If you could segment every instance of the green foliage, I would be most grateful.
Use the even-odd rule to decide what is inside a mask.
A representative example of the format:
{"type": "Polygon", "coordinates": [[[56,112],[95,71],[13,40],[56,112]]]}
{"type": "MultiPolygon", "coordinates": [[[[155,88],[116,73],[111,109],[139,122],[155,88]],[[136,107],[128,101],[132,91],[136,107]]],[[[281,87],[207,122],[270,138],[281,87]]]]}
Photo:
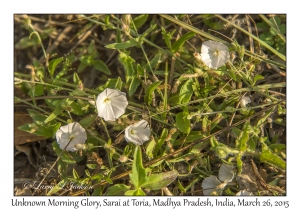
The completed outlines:
{"type": "Polygon", "coordinates": [[[251,130],[251,125],[250,127],[249,123],[245,123],[244,125],[244,129],[240,134],[236,141],[236,148],[241,151],[245,151],[247,148],[247,143],[249,139],[249,135],[251,130]]]}
{"type": "Polygon", "coordinates": [[[152,190],[157,190],[162,189],[162,188],[167,186],[171,183],[177,178],[178,174],[176,171],[169,171],[167,172],[160,173],[158,174],[154,174],[150,175],[147,181],[143,184],[142,185],[143,188],[146,188],[152,190]]]}
{"type": "Polygon", "coordinates": [[[106,195],[109,196],[121,196],[125,194],[125,192],[127,192],[130,188],[129,186],[122,184],[116,184],[108,188],[106,195]]]}
{"type": "MultiPolygon", "coordinates": [[[[243,175],[246,156],[260,162],[260,167],[264,168],[270,165],[280,169],[269,172],[274,177],[282,177],[281,170],[286,170],[286,147],[285,143],[286,111],[284,72],[285,65],[273,60],[275,55],[285,60],[285,15],[268,16],[259,15],[261,22],[257,24],[260,33],[259,37],[239,27],[234,23],[246,19],[245,15],[236,16],[236,21],[232,21],[230,27],[224,27],[228,20],[226,15],[146,15],[80,15],[80,21],[65,21],[74,26],[62,42],[62,48],[67,48],[75,39],[79,39],[96,26],[100,30],[95,30],[79,44],[61,53],[61,47],[56,48],[50,55],[44,50],[50,48],[46,45],[55,34],[47,29],[40,29],[38,34],[33,28],[29,17],[24,24],[31,34],[16,41],[15,48],[17,56],[22,53],[39,58],[48,58],[41,62],[35,58],[27,68],[28,73],[15,71],[14,76],[15,88],[17,95],[14,99],[16,110],[29,107],[27,111],[33,122],[20,126],[20,130],[48,138],[45,142],[52,142],[52,147],[58,159],[53,169],[58,173],[56,186],[44,195],[59,195],[65,186],[71,183],[91,187],[91,190],[76,190],[64,193],[83,195],[133,196],[160,195],[168,190],[175,195],[191,195],[191,189],[200,187],[202,180],[211,175],[217,175],[217,169],[223,162],[235,166],[237,175],[243,175]],[[128,104],[124,114],[115,121],[105,121],[97,115],[95,99],[106,88],[117,89],[126,93],[128,104]],[[208,68],[194,52],[201,52],[201,42],[206,39],[224,43],[229,46],[231,58],[226,64],[216,70],[208,68]],[[64,151],[55,140],[55,134],[60,127],[71,122],[77,122],[86,129],[87,141],[75,152],[64,151]],[[149,140],[138,146],[126,141],[128,133],[124,134],[125,128],[143,119],[148,120],[151,133],[149,140]],[[260,45],[263,52],[273,56],[263,57],[255,47],[254,52],[250,52],[247,45],[241,44],[248,42],[250,36],[260,45]],[[206,29],[219,30],[225,35],[232,34],[233,29],[238,30],[232,43],[228,43],[228,39],[206,29]],[[271,66],[281,72],[274,79],[271,71],[262,71],[258,68],[271,66]],[[86,86],[86,80],[94,69],[98,71],[91,86],[86,86]],[[241,107],[241,99],[245,96],[249,96],[252,102],[245,107],[241,107]],[[82,171],[74,166],[83,166],[82,171]]],[[[234,185],[227,185],[223,192],[227,195],[234,195],[241,187],[238,182],[234,185]]],[[[203,191],[193,191],[194,195],[202,195],[203,191]]],[[[270,182],[275,185],[281,183],[277,179],[270,182]]]]}
{"type": "Polygon", "coordinates": [[[125,72],[126,79],[126,83],[130,82],[132,79],[134,75],[135,71],[133,67],[133,63],[136,61],[132,58],[126,53],[120,52],[119,56],[119,60],[122,64],[124,68],[125,72]]]}
{"type": "Polygon", "coordinates": [[[43,136],[47,138],[51,138],[51,137],[55,136],[56,131],[58,130],[62,123],[53,121],[49,123],[44,123],[47,117],[39,112],[35,110],[31,109],[28,109],[29,116],[33,119],[33,123],[23,125],[18,128],[19,129],[23,131],[36,134],[38,136],[43,136]]]}
{"type": "Polygon", "coordinates": [[[156,81],[158,82],[155,82],[150,85],[146,88],[144,99],[145,103],[147,103],[149,106],[151,102],[154,96],[153,97],[155,89],[161,84],[161,81],[156,81]]]}
{"type": "Polygon", "coordinates": [[[172,51],[174,52],[178,52],[179,50],[183,45],[186,41],[193,37],[196,33],[192,32],[187,32],[187,33],[183,35],[175,42],[174,43],[172,46],[172,51]]]}
{"type": "Polygon", "coordinates": [[[168,33],[166,31],[163,27],[162,29],[162,33],[164,37],[165,41],[165,42],[170,50],[174,53],[179,51],[179,50],[183,45],[186,41],[193,37],[196,33],[192,32],[188,32],[180,37],[179,39],[172,44],[171,41],[173,35],[175,31],[174,29],[172,32],[168,33]]]}
{"type": "Polygon", "coordinates": [[[286,30],[286,26],[284,23],[280,23],[282,22],[280,17],[276,16],[268,19],[266,17],[264,20],[265,22],[258,23],[256,27],[268,30],[260,34],[260,39],[264,41],[278,51],[285,55],[286,55],[286,47],[285,38],[286,30]]]}
{"type": "Polygon", "coordinates": [[[206,25],[210,28],[214,30],[219,30],[223,29],[224,25],[223,23],[222,25],[222,22],[214,20],[213,16],[215,15],[205,14],[203,16],[203,20],[205,24],[206,25]]]}
{"type": "Polygon", "coordinates": [[[141,81],[138,77],[134,77],[131,81],[129,88],[129,96],[132,96],[136,91],[141,82],[141,81]]]}
{"type": "Polygon", "coordinates": [[[83,72],[86,67],[91,66],[95,68],[95,69],[108,75],[111,75],[111,72],[107,66],[102,60],[98,59],[99,55],[95,47],[95,45],[94,41],[91,41],[88,47],[88,51],[87,49],[88,54],[86,55],[81,55],[79,59],[80,60],[80,64],[77,69],[78,74],[79,73],[83,72]]]}
{"type": "Polygon", "coordinates": [[[49,62],[49,72],[50,76],[53,76],[56,68],[63,60],[62,56],[61,58],[54,59],[49,62]]]}
{"type": "Polygon", "coordinates": [[[262,153],[260,155],[260,161],[265,162],[279,168],[283,170],[286,170],[286,162],[283,160],[277,155],[268,148],[268,146],[263,143],[262,144],[262,153]]]}
{"type": "Polygon", "coordinates": [[[78,123],[85,128],[89,127],[95,120],[97,116],[96,114],[92,115],[91,115],[84,118],[78,123]]]}
{"type": "Polygon", "coordinates": [[[111,72],[110,71],[104,62],[100,60],[95,60],[93,66],[94,64],[95,69],[96,69],[108,75],[111,75],[111,72]]]}
{"type": "Polygon", "coordinates": [[[144,168],[142,162],[142,156],[141,151],[139,146],[136,146],[134,154],[134,160],[132,166],[132,170],[131,174],[129,174],[130,179],[133,184],[137,190],[138,189],[147,181],[147,179],[146,171],[144,168]]]}
{"type": "Polygon", "coordinates": [[[142,26],[144,25],[147,20],[149,15],[147,14],[144,14],[140,15],[134,18],[133,21],[134,24],[136,29],[138,29],[142,26]]]}
{"type": "Polygon", "coordinates": [[[188,118],[188,113],[186,112],[181,112],[177,114],[176,115],[176,127],[181,131],[188,134],[189,133],[191,129],[190,124],[190,120],[188,118]]]}
{"type": "Polygon", "coordinates": [[[35,134],[35,135],[39,136],[43,136],[47,138],[51,138],[51,137],[55,136],[56,131],[58,130],[61,125],[61,123],[60,122],[54,123],[49,123],[42,125],[35,122],[33,123],[24,125],[19,127],[18,129],[19,129],[26,132],[35,134]]]}
{"type": "Polygon", "coordinates": [[[183,104],[184,103],[188,103],[190,101],[191,97],[193,94],[193,90],[192,86],[194,83],[193,84],[193,79],[188,79],[182,86],[180,90],[179,97],[179,103],[183,104]]]}
{"type": "Polygon", "coordinates": [[[64,151],[60,148],[59,147],[58,143],[55,141],[52,143],[53,149],[56,152],[57,156],[60,156],[60,159],[67,164],[76,164],[76,162],[72,156],[66,151],[64,151]]]}

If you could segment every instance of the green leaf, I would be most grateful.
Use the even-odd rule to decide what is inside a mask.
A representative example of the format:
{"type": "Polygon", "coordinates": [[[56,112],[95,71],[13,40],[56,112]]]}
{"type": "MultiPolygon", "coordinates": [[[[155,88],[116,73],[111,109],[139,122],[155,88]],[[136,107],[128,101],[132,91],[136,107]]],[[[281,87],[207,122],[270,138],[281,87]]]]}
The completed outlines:
{"type": "Polygon", "coordinates": [[[279,27],[280,32],[283,34],[287,33],[286,32],[286,25],[285,24],[281,24],[279,27]]]}
{"type": "Polygon", "coordinates": [[[116,184],[108,188],[106,195],[107,196],[123,196],[127,190],[128,191],[130,188],[131,187],[123,184],[116,184]]]}
{"type": "Polygon", "coordinates": [[[47,123],[51,121],[57,117],[57,116],[61,114],[61,113],[64,109],[65,107],[70,106],[73,102],[73,100],[65,99],[63,99],[56,107],[52,114],[48,115],[50,116],[43,122],[47,123]]]}
{"type": "Polygon", "coordinates": [[[156,28],[156,24],[151,25],[153,24],[151,24],[149,28],[144,32],[143,33],[141,37],[142,38],[146,37],[148,34],[156,28]]]}
{"type": "Polygon", "coordinates": [[[165,172],[157,174],[152,174],[148,179],[141,187],[146,188],[152,190],[157,190],[163,188],[167,186],[171,183],[176,179],[178,175],[177,171],[167,171],[169,172],[165,172]]]}
{"type": "Polygon", "coordinates": [[[61,125],[61,123],[55,123],[51,125],[42,125],[42,123],[30,123],[32,124],[28,124],[18,127],[18,129],[29,133],[33,133],[38,136],[43,136],[47,138],[49,138],[53,137],[58,129],[61,125]]]}
{"type": "Polygon", "coordinates": [[[56,141],[54,141],[53,143],[52,141],[52,146],[54,151],[55,151],[58,157],[61,153],[60,159],[64,162],[68,164],[76,164],[76,162],[71,155],[67,154],[69,153],[65,151],[62,152],[62,149],[61,149],[56,141]]]}
{"type": "Polygon", "coordinates": [[[280,17],[276,16],[274,17],[269,18],[269,21],[273,23],[271,24],[274,24],[274,27],[276,25],[280,25],[281,21],[280,17]]]}
{"type": "Polygon", "coordinates": [[[267,29],[269,28],[269,25],[265,22],[261,22],[256,24],[258,28],[267,29]]]}
{"type": "Polygon", "coordinates": [[[40,84],[38,84],[33,86],[32,86],[30,90],[28,91],[28,95],[32,97],[33,98],[35,97],[44,95],[44,85],[40,84]]]}
{"type": "Polygon", "coordinates": [[[193,79],[191,78],[187,80],[182,86],[180,90],[179,97],[179,103],[184,104],[182,103],[186,103],[190,101],[191,97],[193,94],[193,89],[192,87],[193,83],[193,79]]]}
{"type": "Polygon", "coordinates": [[[91,55],[95,55],[97,52],[95,46],[95,41],[92,39],[87,49],[88,50],[88,54],[91,55]]]}
{"type": "Polygon", "coordinates": [[[242,169],[243,163],[241,159],[241,155],[239,153],[236,158],[237,166],[237,174],[240,175],[242,173],[242,169]]]}
{"type": "Polygon", "coordinates": [[[240,150],[241,151],[245,151],[247,148],[247,142],[249,139],[249,135],[251,128],[250,124],[248,123],[250,122],[246,122],[244,126],[244,128],[242,132],[239,136],[236,141],[236,148],[240,150]]]}
{"type": "Polygon", "coordinates": [[[81,62],[78,67],[77,70],[78,73],[81,73],[88,65],[82,62],[81,62]]]}
{"type": "Polygon", "coordinates": [[[146,171],[144,168],[142,162],[142,156],[141,151],[139,146],[136,146],[134,154],[134,159],[133,161],[131,174],[129,174],[130,179],[137,190],[143,183],[145,183],[147,179],[147,177],[146,171]]]}
{"type": "Polygon", "coordinates": [[[72,108],[71,112],[79,116],[81,116],[85,114],[87,112],[83,110],[82,109],[82,105],[81,107],[78,103],[74,102],[70,104],[71,110],[72,108]]]}
{"type": "Polygon", "coordinates": [[[144,100],[149,106],[153,98],[153,94],[155,89],[161,84],[161,81],[157,81],[153,83],[147,87],[145,93],[144,100]]]}
{"type": "Polygon", "coordinates": [[[96,174],[92,176],[91,179],[94,180],[98,180],[98,182],[101,181],[102,177],[103,179],[103,175],[101,174],[96,174]]]}
{"type": "Polygon", "coordinates": [[[138,29],[143,25],[144,25],[147,20],[148,16],[148,14],[143,14],[141,15],[140,15],[134,18],[133,20],[134,26],[135,24],[136,29],[138,29]]]}
{"type": "Polygon", "coordinates": [[[173,35],[176,30],[176,29],[171,32],[172,33],[167,33],[165,29],[163,27],[162,29],[162,33],[166,44],[171,51],[173,51],[171,41],[173,35]]]}
{"type": "Polygon", "coordinates": [[[97,164],[86,164],[86,165],[89,169],[93,169],[97,168],[97,164]]]}
{"type": "Polygon", "coordinates": [[[158,52],[151,61],[144,66],[145,69],[146,67],[147,72],[150,72],[151,70],[152,69],[156,67],[157,67],[157,66],[161,61],[161,52],[158,52]]]}
{"type": "Polygon", "coordinates": [[[91,176],[90,171],[89,173],[89,169],[88,171],[86,168],[85,173],[87,176],[88,177],[90,178],[91,176]]]}
{"type": "MultiPolygon", "coordinates": [[[[144,69],[140,66],[142,65],[138,64],[136,66],[137,72],[136,70],[137,75],[139,75],[143,76],[144,74],[144,69]]],[[[147,79],[147,74],[146,77],[147,79]]]]}
{"type": "Polygon", "coordinates": [[[39,40],[37,36],[33,36],[30,40],[29,37],[24,37],[19,40],[15,45],[15,49],[17,49],[22,50],[32,46],[38,46],[39,44],[39,40]]]}
{"type": "Polygon", "coordinates": [[[268,148],[268,146],[263,143],[262,144],[262,153],[260,155],[260,161],[270,164],[283,170],[286,170],[286,162],[283,160],[281,158],[268,148]]]}
{"type": "Polygon", "coordinates": [[[95,69],[96,69],[108,75],[111,75],[111,71],[109,70],[107,66],[103,61],[99,60],[95,60],[94,63],[94,65],[95,69]]]}
{"type": "Polygon", "coordinates": [[[86,56],[81,56],[79,59],[80,61],[86,65],[90,66],[93,65],[94,61],[94,57],[91,55],[84,55],[86,56]]]}
{"type": "Polygon", "coordinates": [[[264,79],[264,76],[260,75],[256,75],[253,80],[253,81],[255,85],[257,81],[260,80],[264,79]]]}
{"type": "Polygon", "coordinates": [[[187,32],[187,33],[180,37],[172,46],[173,52],[177,52],[182,46],[186,41],[193,37],[196,33],[194,32],[187,32]]]}
{"type": "Polygon", "coordinates": [[[188,134],[189,133],[191,128],[190,125],[191,124],[189,119],[187,119],[188,113],[183,112],[179,112],[181,113],[176,114],[176,122],[175,126],[181,131],[188,134]]]}
{"type": "Polygon", "coordinates": [[[124,49],[132,47],[139,45],[139,44],[135,39],[131,39],[125,42],[119,43],[115,43],[107,45],[104,47],[111,49],[124,49]]]}
{"type": "Polygon", "coordinates": [[[72,173],[73,171],[73,178],[75,179],[79,179],[79,176],[76,170],[75,169],[74,167],[72,173]]]}
{"type": "Polygon", "coordinates": [[[93,115],[91,115],[84,118],[80,121],[79,122],[80,125],[85,128],[89,127],[95,120],[97,117],[97,115],[95,114],[93,115]]]}
{"type": "Polygon", "coordinates": [[[145,196],[146,194],[140,189],[136,190],[129,190],[125,192],[125,195],[128,196],[145,196]]]}
{"type": "Polygon", "coordinates": [[[259,121],[257,122],[256,127],[257,129],[261,128],[259,127],[262,126],[266,121],[268,117],[272,114],[276,107],[274,107],[272,108],[265,113],[265,116],[261,117],[259,121]]]}
{"type": "Polygon", "coordinates": [[[153,153],[153,151],[155,148],[156,143],[154,139],[150,140],[150,141],[148,145],[146,150],[146,154],[148,157],[148,158],[152,159],[154,157],[152,151],[153,153]]]}
{"type": "Polygon", "coordinates": [[[269,148],[273,150],[276,154],[280,154],[282,150],[285,150],[286,148],[287,147],[283,144],[272,144],[268,146],[270,147],[269,148]]]}
{"type": "Polygon", "coordinates": [[[103,85],[97,88],[97,91],[98,89],[101,93],[104,89],[109,88],[113,89],[117,89],[121,90],[123,85],[123,83],[120,77],[112,79],[108,79],[108,80],[105,85],[103,85]]]}
{"type": "Polygon", "coordinates": [[[269,33],[263,33],[260,35],[260,39],[265,42],[265,43],[269,45],[273,45],[274,43],[274,41],[272,35],[269,33]]]}
{"type": "Polygon", "coordinates": [[[93,191],[92,196],[102,196],[103,195],[104,187],[105,186],[98,186],[100,187],[96,187],[93,191]]]}
{"type": "Polygon", "coordinates": [[[105,176],[102,178],[110,184],[113,184],[112,180],[108,177],[106,176],[105,176]]]}
{"type": "Polygon", "coordinates": [[[129,96],[132,96],[136,91],[141,82],[139,78],[138,77],[134,77],[131,81],[129,88],[129,96]]]}
{"type": "Polygon", "coordinates": [[[39,112],[33,109],[27,109],[27,113],[28,112],[30,117],[37,123],[43,123],[44,121],[47,117],[39,112]]]}
{"type": "Polygon", "coordinates": [[[160,138],[157,142],[157,143],[153,152],[153,155],[156,156],[158,152],[162,149],[162,145],[163,145],[168,134],[168,129],[164,128],[163,128],[160,138]]]}
{"type": "Polygon", "coordinates": [[[52,77],[53,76],[56,68],[58,64],[59,64],[63,61],[63,57],[55,59],[54,59],[49,62],[49,73],[52,77]]]}
{"type": "Polygon", "coordinates": [[[75,71],[73,74],[73,83],[77,85],[81,82],[81,81],[77,73],[75,71]]]}
{"type": "Polygon", "coordinates": [[[204,13],[203,17],[203,21],[210,29],[219,31],[220,30],[224,28],[224,24],[221,22],[220,21],[216,21],[213,16],[215,16],[210,14],[206,15],[204,13]]]}
{"type": "Polygon", "coordinates": [[[123,64],[125,71],[126,83],[128,83],[133,77],[135,73],[135,71],[133,67],[133,63],[136,61],[127,54],[122,52],[120,52],[119,59],[119,61],[123,64]]]}

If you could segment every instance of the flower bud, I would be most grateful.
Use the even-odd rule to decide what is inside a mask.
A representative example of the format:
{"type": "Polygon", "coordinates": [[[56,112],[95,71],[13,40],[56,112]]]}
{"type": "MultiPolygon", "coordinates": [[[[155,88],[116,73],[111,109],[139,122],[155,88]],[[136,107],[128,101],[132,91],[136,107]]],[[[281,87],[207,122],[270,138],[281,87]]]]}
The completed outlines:
{"type": "Polygon", "coordinates": [[[123,163],[127,162],[128,158],[127,156],[123,155],[121,155],[119,159],[120,162],[123,163]]]}

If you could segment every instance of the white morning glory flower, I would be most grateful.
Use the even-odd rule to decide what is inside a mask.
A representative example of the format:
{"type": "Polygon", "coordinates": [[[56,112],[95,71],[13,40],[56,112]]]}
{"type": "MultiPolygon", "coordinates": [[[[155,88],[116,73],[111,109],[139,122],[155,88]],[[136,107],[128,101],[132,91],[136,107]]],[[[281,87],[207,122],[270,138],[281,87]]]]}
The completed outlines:
{"type": "Polygon", "coordinates": [[[205,65],[213,69],[217,69],[221,66],[225,64],[230,58],[230,53],[229,55],[228,47],[225,45],[224,44],[212,41],[206,41],[202,43],[201,52],[201,58],[205,65]]]}
{"type": "Polygon", "coordinates": [[[239,196],[253,196],[253,194],[252,193],[245,190],[244,190],[237,192],[236,195],[239,196]]]}
{"type": "Polygon", "coordinates": [[[216,176],[212,175],[210,177],[206,177],[203,181],[201,186],[203,189],[203,194],[206,195],[221,195],[224,189],[228,182],[231,182],[234,177],[234,175],[233,166],[225,164],[222,164],[222,165],[219,170],[219,180],[216,176]],[[223,183],[221,182],[222,180],[223,182],[223,183]]]}
{"type": "Polygon", "coordinates": [[[96,104],[98,112],[98,116],[104,118],[105,121],[114,121],[119,118],[119,117],[125,113],[125,110],[128,104],[127,97],[126,99],[126,94],[117,89],[114,89],[106,88],[103,92],[98,95],[96,102],[96,104]]]}
{"type": "Polygon", "coordinates": [[[137,145],[141,145],[145,142],[149,140],[150,133],[150,129],[147,121],[146,120],[142,120],[137,123],[126,127],[125,132],[125,138],[127,142],[131,142],[137,145]]]}
{"type": "Polygon", "coordinates": [[[56,136],[57,142],[61,149],[63,149],[74,152],[74,151],[79,150],[74,146],[77,144],[83,144],[87,140],[87,136],[85,130],[79,123],[75,122],[74,123],[70,123],[67,125],[59,127],[61,128],[56,132],[56,136]],[[66,147],[67,143],[69,145],[66,147]],[[70,140],[70,144],[69,142],[70,140]]]}
{"type": "Polygon", "coordinates": [[[234,175],[234,167],[231,165],[226,164],[222,164],[222,165],[219,170],[219,179],[224,182],[231,182],[234,177],[235,173],[234,175]]]}

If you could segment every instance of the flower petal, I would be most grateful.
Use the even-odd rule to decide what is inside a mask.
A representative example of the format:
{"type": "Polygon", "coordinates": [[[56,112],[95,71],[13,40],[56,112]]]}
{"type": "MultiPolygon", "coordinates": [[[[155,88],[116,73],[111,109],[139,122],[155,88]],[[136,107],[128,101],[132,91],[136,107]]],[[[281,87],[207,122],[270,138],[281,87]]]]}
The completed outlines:
{"type": "Polygon", "coordinates": [[[56,133],[56,136],[57,142],[60,148],[63,149],[70,151],[76,151],[75,144],[81,143],[85,143],[86,139],[87,141],[87,136],[85,130],[79,123],[75,122],[61,127],[56,133]]]}
{"type": "Polygon", "coordinates": [[[210,177],[206,177],[203,181],[201,185],[201,186],[203,189],[203,194],[206,195],[211,195],[211,194],[214,190],[219,196],[222,192],[222,189],[218,188],[217,187],[221,184],[222,184],[217,178],[216,176],[212,175],[210,177]]]}
{"type": "Polygon", "coordinates": [[[224,182],[228,182],[232,181],[233,177],[234,179],[235,174],[233,169],[235,168],[231,165],[226,164],[222,164],[219,170],[219,179],[224,182]]]}
{"type": "Polygon", "coordinates": [[[204,64],[210,68],[216,69],[223,65],[228,61],[230,57],[229,53],[228,48],[227,46],[221,43],[216,42],[212,41],[209,40],[202,43],[201,50],[201,58],[204,64]]]}
{"type": "Polygon", "coordinates": [[[146,120],[142,120],[137,123],[133,125],[128,126],[125,130],[125,138],[127,142],[131,142],[137,145],[140,145],[149,140],[149,139],[151,132],[147,121],[146,120]]]}
{"type": "Polygon", "coordinates": [[[100,114],[99,112],[99,116],[104,118],[105,121],[115,121],[115,119],[116,119],[112,108],[111,105],[107,104],[105,107],[105,110],[104,108],[100,114]]]}
{"type": "Polygon", "coordinates": [[[104,118],[104,120],[109,121],[114,121],[118,118],[125,113],[126,108],[128,104],[127,97],[126,99],[126,94],[116,89],[114,89],[106,88],[103,92],[99,94],[97,98],[96,103],[98,114],[98,116],[104,118]]]}

